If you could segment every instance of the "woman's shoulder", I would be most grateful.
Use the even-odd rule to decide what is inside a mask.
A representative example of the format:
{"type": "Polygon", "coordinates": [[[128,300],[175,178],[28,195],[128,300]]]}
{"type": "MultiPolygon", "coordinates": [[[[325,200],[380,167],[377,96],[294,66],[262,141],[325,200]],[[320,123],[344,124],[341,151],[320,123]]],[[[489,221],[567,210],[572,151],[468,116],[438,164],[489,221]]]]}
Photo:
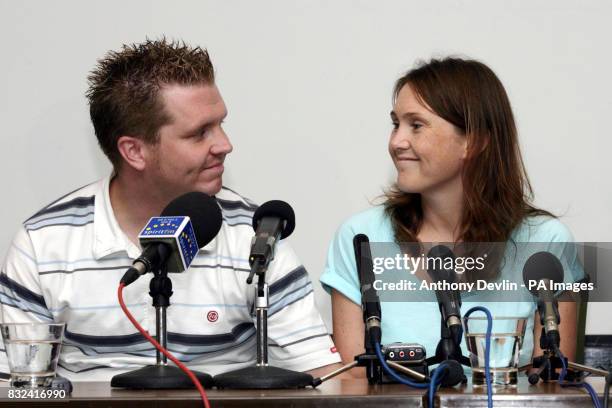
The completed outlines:
{"type": "Polygon", "coordinates": [[[573,242],[574,238],[569,228],[562,222],[558,218],[546,215],[526,216],[521,223],[514,231],[512,235],[513,240],[517,242],[573,242]]]}
{"type": "Polygon", "coordinates": [[[344,221],[343,225],[360,226],[369,226],[370,224],[374,224],[382,222],[386,217],[385,210],[383,205],[376,205],[352,215],[344,221]]]}
{"type": "Polygon", "coordinates": [[[377,205],[353,215],[344,221],[339,228],[340,235],[349,235],[353,236],[357,234],[366,234],[371,242],[383,242],[393,240],[393,233],[390,221],[386,213],[383,205],[377,205]]]}

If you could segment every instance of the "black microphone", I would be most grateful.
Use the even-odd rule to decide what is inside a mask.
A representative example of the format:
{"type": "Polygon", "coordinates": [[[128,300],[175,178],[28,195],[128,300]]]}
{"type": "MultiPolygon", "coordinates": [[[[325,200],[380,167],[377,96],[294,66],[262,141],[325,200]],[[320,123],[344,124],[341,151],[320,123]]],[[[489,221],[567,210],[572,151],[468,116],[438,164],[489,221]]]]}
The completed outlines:
{"type": "Polygon", "coordinates": [[[249,260],[251,267],[251,271],[247,279],[247,283],[251,284],[255,273],[260,273],[266,270],[269,264],[274,258],[274,251],[276,242],[289,236],[293,231],[295,227],[295,214],[291,206],[286,202],[279,200],[271,200],[261,205],[255,212],[253,216],[252,223],[255,234],[252,239],[249,260]]]}
{"type": "Polygon", "coordinates": [[[176,198],[165,207],[160,217],[152,217],[139,235],[140,244],[144,249],[140,256],[136,259],[120,280],[126,287],[142,275],[168,265],[169,272],[181,272],[187,269],[200,248],[206,246],[218,233],[221,227],[222,219],[221,211],[215,199],[204,193],[198,192],[190,192],[176,198]]]}
{"type": "MultiPolygon", "coordinates": [[[[437,245],[430,250],[427,255],[428,273],[434,282],[440,282],[444,281],[449,284],[455,282],[455,273],[453,268],[446,267],[447,264],[454,264],[455,257],[452,251],[447,247],[443,245],[437,245]],[[452,262],[446,262],[449,258],[452,262]]],[[[435,290],[442,318],[448,328],[455,326],[461,327],[461,299],[458,290],[435,290]]]]}
{"type": "Polygon", "coordinates": [[[366,330],[365,345],[366,353],[370,354],[374,354],[374,344],[380,344],[382,335],[381,326],[381,310],[379,298],[376,290],[374,287],[374,277],[372,256],[369,244],[369,238],[364,234],[358,234],[354,236],[353,243],[357,269],[360,283],[361,299],[363,314],[363,319],[366,330]]]}
{"type": "Polygon", "coordinates": [[[531,255],[525,264],[523,270],[523,280],[528,289],[538,300],[537,304],[541,322],[545,333],[551,346],[558,347],[560,343],[560,338],[558,328],[560,321],[560,317],[558,309],[558,304],[554,292],[551,287],[554,282],[558,283],[563,282],[564,271],[560,260],[554,255],[546,251],[542,251],[531,255]]]}

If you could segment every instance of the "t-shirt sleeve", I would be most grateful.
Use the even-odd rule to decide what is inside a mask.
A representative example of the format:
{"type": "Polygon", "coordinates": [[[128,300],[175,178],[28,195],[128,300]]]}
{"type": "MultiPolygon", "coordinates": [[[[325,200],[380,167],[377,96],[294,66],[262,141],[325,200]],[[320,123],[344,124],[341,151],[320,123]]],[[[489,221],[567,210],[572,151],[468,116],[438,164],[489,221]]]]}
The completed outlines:
{"type": "MultiPolygon", "coordinates": [[[[580,256],[580,245],[574,242],[574,238],[569,228],[557,219],[549,217],[534,217],[525,223],[522,231],[519,235],[521,239],[519,246],[523,253],[521,257],[522,261],[517,268],[517,281],[522,283],[524,265],[528,260],[532,256],[538,252],[547,252],[554,255],[560,261],[563,272],[563,281],[567,286],[579,281],[584,280],[586,276],[580,256]]],[[[558,290],[557,295],[568,291],[558,290]]]]}
{"type": "Polygon", "coordinates": [[[348,221],[340,226],[329,246],[325,269],[323,273],[320,277],[320,281],[326,291],[330,293],[332,288],[336,290],[358,305],[361,305],[361,297],[360,288],[353,246],[353,238],[355,234],[348,221]]]}
{"type": "MultiPolygon", "coordinates": [[[[0,323],[26,323],[53,322],[53,317],[47,307],[41,288],[35,255],[30,238],[23,227],[16,235],[8,251],[0,272],[0,323]]],[[[0,336],[0,376],[9,372],[5,346],[2,341],[2,336],[0,336]]]]}
{"type": "Polygon", "coordinates": [[[544,224],[547,229],[550,236],[550,241],[547,249],[559,259],[563,267],[564,275],[564,282],[569,283],[577,282],[586,277],[582,263],[578,254],[578,245],[575,243],[573,235],[567,226],[556,219],[551,219],[544,224]]]}
{"type": "Polygon", "coordinates": [[[265,278],[269,284],[268,330],[270,363],[288,369],[298,371],[306,371],[342,361],[336,350],[327,328],[316,306],[313,290],[313,285],[307,272],[288,243],[281,240],[277,246],[275,258],[271,263],[265,278]]]}

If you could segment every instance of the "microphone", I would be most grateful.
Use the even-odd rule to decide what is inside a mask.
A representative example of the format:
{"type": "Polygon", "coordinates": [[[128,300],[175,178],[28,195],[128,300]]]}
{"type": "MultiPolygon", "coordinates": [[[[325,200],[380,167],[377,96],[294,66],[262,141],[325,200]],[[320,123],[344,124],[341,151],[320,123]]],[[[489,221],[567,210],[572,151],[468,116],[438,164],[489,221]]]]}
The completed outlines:
{"type": "MultiPolygon", "coordinates": [[[[454,269],[445,267],[447,258],[453,260],[452,264],[454,265],[454,254],[449,248],[443,245],[437,245],[430,250],[427,255],[428,261],[428,273],[434,282],[439,282],[444,281],[450,284],[455,282],[455,274],[454,269]],[[434,260],[431,263],[430,259],[434,260]]],[[[455,326],[461,327],[461,301],[459,292],[456,290],[437,290],[435,291],[439,306],[440,312],[443,320],[448,328],[455,326]]]]}
{"type": "Polygon", "coordinates": [[[380,344],[382,335],[381,326],[381,310],[379,298],[376,290],[373,285],[374,283],[374,278],[372,258],[369,242],[369,238],[364,234],[358,234],[354,236],[353,243],[357,269],[360,283],[362,309],[363,311],[363,319],[366,329],[365,347],[368,354],[373,353],[374,348],[374,344],[380,344]]]}
{"type": "MultiPolygon", "coordinates": [[[[462,340],[463,330],[461,322],[461,298],[458,290],[445,290],[435,289],[436,297],[438,301],[441,318],[441,338],[436,348],[435,362],[444,362],[444,374],[440,383],[444,386],[454,386],[466,380],[462,365],[466,359],[462,354],[460,346],[462,340]]],[[[435,283],[443,282],[450,284],[455,282],[454,262],[455,258],[454,254],[447,246],[438,245],[429,250],[427,257],[428,274],[435,283]]]]}
{"type": "Polygon", "coordinates": [[[200,248],[206,246],[219,232],[222,222],[221,212],[214,198],[200,192],[190,192],[176,198],[165,207],[160,217],[152,217],[140,233],[138,237],[143,251],[122,277],[121,282],[126,286],[134,281],[144,274],[166,266],[169,272],[181,272],[187,269],[197,254],[200,248]]]}
{"type": "Polygon", "coordinates": [[[523,270],[523,280],[528,289],[538,300],[537,304],[541,322],[550,345],[554,347],[558,347],[560,343],[560,338],[558,328],[560,321],[560,317],[558,309],[558,304],[554,293],[551,289],[551,283],[562,282],[564,274],[563,267],[559,259],[554,255],[546,251],[542,251],[531,255],[525,264],[523,270]]]}
{"type": "Polygon", "coordinates": [[[295,214],[291,206],[286,202],[279,200],[271,200],[261,205],[255,212],[253,216],[252,223],[255,234],[252,239],[249,260],[251,267],[251,271],[247,279],[248,284],[252,283],[254,274],[264,272],[267,268],[269,264],[274,258],[274,251],[276,242],[289,236],[293,231],[295,227],[295,214]]]}

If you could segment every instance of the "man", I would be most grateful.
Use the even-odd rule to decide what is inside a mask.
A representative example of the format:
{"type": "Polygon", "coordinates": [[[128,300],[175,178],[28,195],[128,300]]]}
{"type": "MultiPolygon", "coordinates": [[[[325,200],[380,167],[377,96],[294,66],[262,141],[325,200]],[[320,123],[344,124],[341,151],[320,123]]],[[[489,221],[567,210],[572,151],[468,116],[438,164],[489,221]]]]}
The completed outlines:
{"type": "MultiPolygon", "coordinates": [[[[125,270],[140,253],[137,236],[150,217],[159,215],[166,204],[179,195],[191,191],[200,191],[216,197],[223,214],[223,225],[217,237],[201,251],[187,272],[172,275],[174,294],[167,312],[168,348],[191,368],[212,375],[252,365],[255,361],[255,331],[252,312],[254,288],[245,282],[249,271],[248,256],[252,234],[251,219],[256,207],[251,201],[222,186],[223,162],[233,148],[221,125],[228,111],[215,84],[213,67],[206,51],[163,39],[124,47],[101,60],[89,78],[90,86],[87,94],[93,126],[101,148],[113,164],[113,175],[59,198],[27,220],[14,239],[0,274],[1,322],[67,322],[65,337],[59,363],[59,374],[78,380],[109,380],[113,375],[155,363],[155,349],[135,329],[119,308],[116,295],[119,281],[125,270]]],[[[312,284],[305,270],[288,244],[281,242],[266,277],[270,285],[269,331],[271,364],[318,375],[340,360],[314,303],[312,284]]],[[[149,279],[142,278],[124,290],[125,302],[145,330],[155,333],[155,312],[148,293],[149,279]]],[[[0,353],[0,372],[8,373],[6,355],[3,349],[0,353]]]]}

